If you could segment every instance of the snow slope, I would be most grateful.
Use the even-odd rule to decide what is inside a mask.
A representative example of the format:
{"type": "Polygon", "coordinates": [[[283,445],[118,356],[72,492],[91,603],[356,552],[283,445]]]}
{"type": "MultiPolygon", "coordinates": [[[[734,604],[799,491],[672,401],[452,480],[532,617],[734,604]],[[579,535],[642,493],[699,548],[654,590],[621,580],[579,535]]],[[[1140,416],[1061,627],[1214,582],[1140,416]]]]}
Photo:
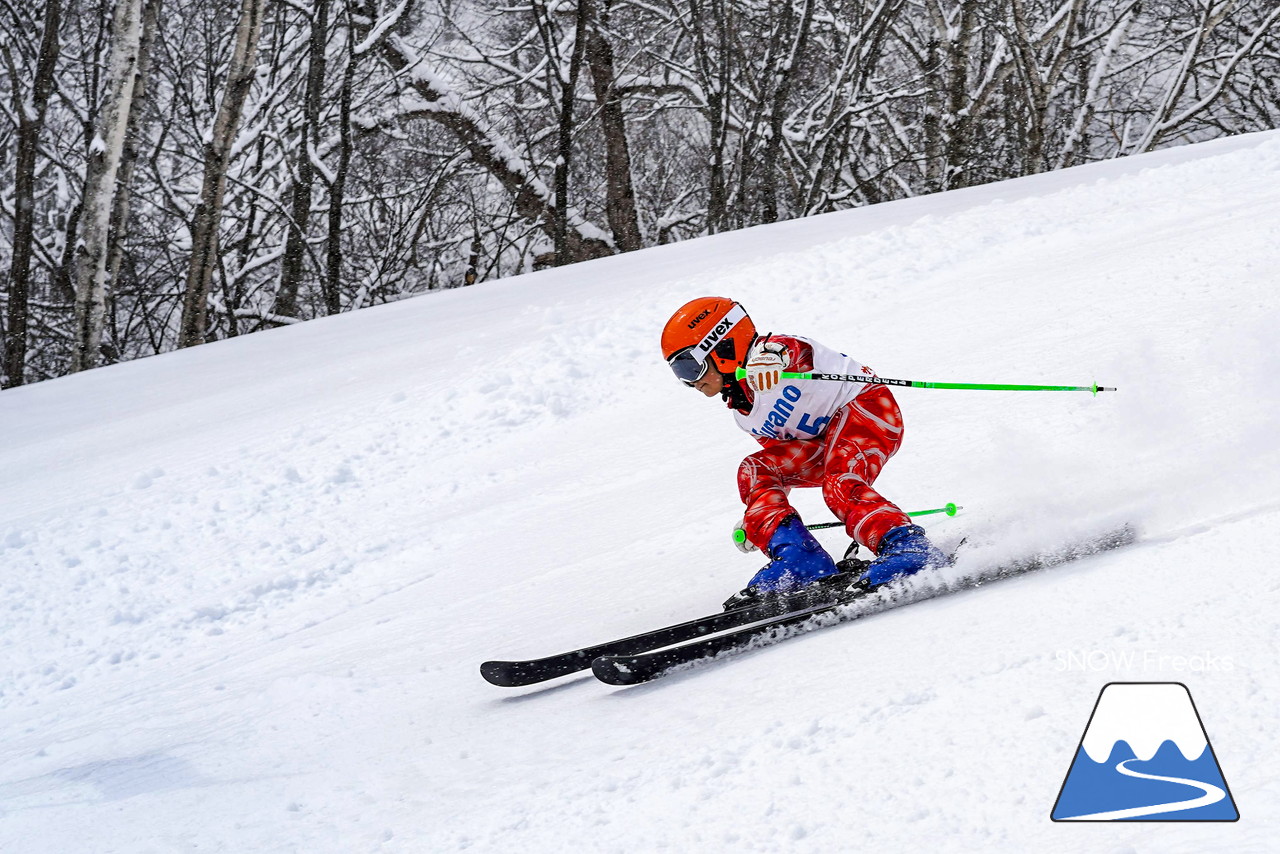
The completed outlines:
{"type": "MultiPolygon", "coordinates": [[[[1280,133],[1266,133],[710,238],[400,303],[3,392],[0,409],[0,852],[740,851],[939,850],[1269,851],[1280,829],[1280,668],[1280,444],[1280,296],[1280,133]],[[737,461],[755,447],[720,406],[680,387],[657,356],[658,329],[676,305],[709,292],[741,298],[764,329],[814,335],[893,378],[1118,385],[1117,395],[899,390],[909,438],[878,486],[910,510],[959,502],[965,513],[929,524],[939,538],[971,537],[969,568],[1125,520],[1141,526],[1141,541],[1128,549],[814,633],[642,687],[612,690],[586,675],[510,692],[481,681],[481,660],[545,655],[712,611],[761,564],[731,548],[737,461]],[[1047,818],[1101,686],[1129,680],[1187,683],[1242,816],[1236,824],[1055,825],[1047,818]]],[[[828,520],[818,494],[794,494],[809,521],[828,520]]]]}

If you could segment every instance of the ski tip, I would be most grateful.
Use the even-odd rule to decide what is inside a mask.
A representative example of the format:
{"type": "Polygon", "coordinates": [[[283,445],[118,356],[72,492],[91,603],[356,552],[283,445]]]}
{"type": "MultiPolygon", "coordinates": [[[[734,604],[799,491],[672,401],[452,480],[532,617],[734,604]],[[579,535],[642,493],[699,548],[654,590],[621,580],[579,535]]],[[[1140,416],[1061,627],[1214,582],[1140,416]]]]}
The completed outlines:
{"type": "Polygon", "coordinates": [[[659,674],[645,674],[627,665],[627,657],[621,656],[601,656],[592,662],[592,672],[599,681],[612,685],[623,686],[638,684],[648,681],[659,674]]]}
{"type": "Polygon", "coordinates": [[[485,661],[480,666],[480,674],[488,683],[501,687],[517,687],[525,683],[517,678],[516,662],[500,661],[485,661]]]}

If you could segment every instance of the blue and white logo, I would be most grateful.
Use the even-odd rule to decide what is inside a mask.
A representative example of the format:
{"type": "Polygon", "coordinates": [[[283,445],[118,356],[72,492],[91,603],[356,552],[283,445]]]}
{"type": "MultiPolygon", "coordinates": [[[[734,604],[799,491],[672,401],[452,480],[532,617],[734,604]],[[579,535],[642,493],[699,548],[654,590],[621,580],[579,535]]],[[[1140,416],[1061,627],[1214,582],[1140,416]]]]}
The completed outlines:
{"type": "Polygon", "coordinates": [[[1102,690],[1052,812],[1053,821],[1236,821],[1240,817],[1188,689],[1182,683],[1109,683],[1102,690]]]}

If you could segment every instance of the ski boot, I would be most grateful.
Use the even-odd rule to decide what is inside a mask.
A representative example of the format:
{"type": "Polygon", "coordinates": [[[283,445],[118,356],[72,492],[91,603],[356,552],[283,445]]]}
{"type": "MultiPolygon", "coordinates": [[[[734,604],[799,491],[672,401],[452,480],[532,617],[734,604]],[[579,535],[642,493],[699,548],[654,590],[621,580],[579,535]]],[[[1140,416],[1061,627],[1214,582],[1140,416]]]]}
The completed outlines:
{"type": "Polygon", "coordinates": [[[798,516],[793,514],[787,517],[773,534],[765,551],[772,561],[753,576],[745,589],[736,594],[723,604],[726,611],[790,594],[838,573],[835,563],[804,525],[798,516]]]}
{"type": "Polygon", "coordinates": [[[946,565],[949,561],[948,556],[928,540],[923,529],[916,525],[904,525],[891,530],[884,535],[879,543],[876,559],[871,562],[855,584],[870,592],[896,579],[913,575],[924,569],[946,565]]]}

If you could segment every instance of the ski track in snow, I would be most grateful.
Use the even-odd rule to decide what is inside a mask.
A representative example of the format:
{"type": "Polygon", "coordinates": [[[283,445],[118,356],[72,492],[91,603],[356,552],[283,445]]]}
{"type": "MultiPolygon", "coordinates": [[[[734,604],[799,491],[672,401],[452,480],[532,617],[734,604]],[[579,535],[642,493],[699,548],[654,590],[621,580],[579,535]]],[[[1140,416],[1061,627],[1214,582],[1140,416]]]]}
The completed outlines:
{"type": "MultiPolygon", "coordinates": [[[[1047,817],[1097,692],[1107,680],[1185,681],[1195,695],[1243,818],[1233,825],[1092,826],[1089,846],[1115,851],[1268,851],[1280,827],[1280,785],[1267,770],[1278,749],[1280,534],[1280,357],[1274,272],[1280,265],[1280,134],[1271,133],[731,234],[417,299],[0,393],[0,850],[6,852],[847,850],[1079,850],[1080,837],[1047,817]],[[513,692],[488,687],[476,672],[482,659],[538,656],[655,627],[712,610],[759,567],[728,546],[739,509],[733,472],[753,446],[722,409],[675,384],[657,356],[657,332],[674,306],[716,291],[742,299],[764,330],[813,335],[890,377],[939,381],[1103,383],[1121,388],[1110,396],[900,390],[908,438],[877,486],[911,508],[957,501],[966,512],[928,524],[940,537],[970,537],[976,567],[1127,520],[1142,530],[1137,546],[820,631],[642,687],[614,690],[581,676],[513,692]],[[1136,668],[1064,670],[1061,653],[1081,650],[1133,656],[1136,668]],[[1215,656],[1221,666],[1198,671],[1143,666],[1146,657],[1215,656]]],[[[810,522],[829,518],[810,489],[792,496],[810,522]]]]}

